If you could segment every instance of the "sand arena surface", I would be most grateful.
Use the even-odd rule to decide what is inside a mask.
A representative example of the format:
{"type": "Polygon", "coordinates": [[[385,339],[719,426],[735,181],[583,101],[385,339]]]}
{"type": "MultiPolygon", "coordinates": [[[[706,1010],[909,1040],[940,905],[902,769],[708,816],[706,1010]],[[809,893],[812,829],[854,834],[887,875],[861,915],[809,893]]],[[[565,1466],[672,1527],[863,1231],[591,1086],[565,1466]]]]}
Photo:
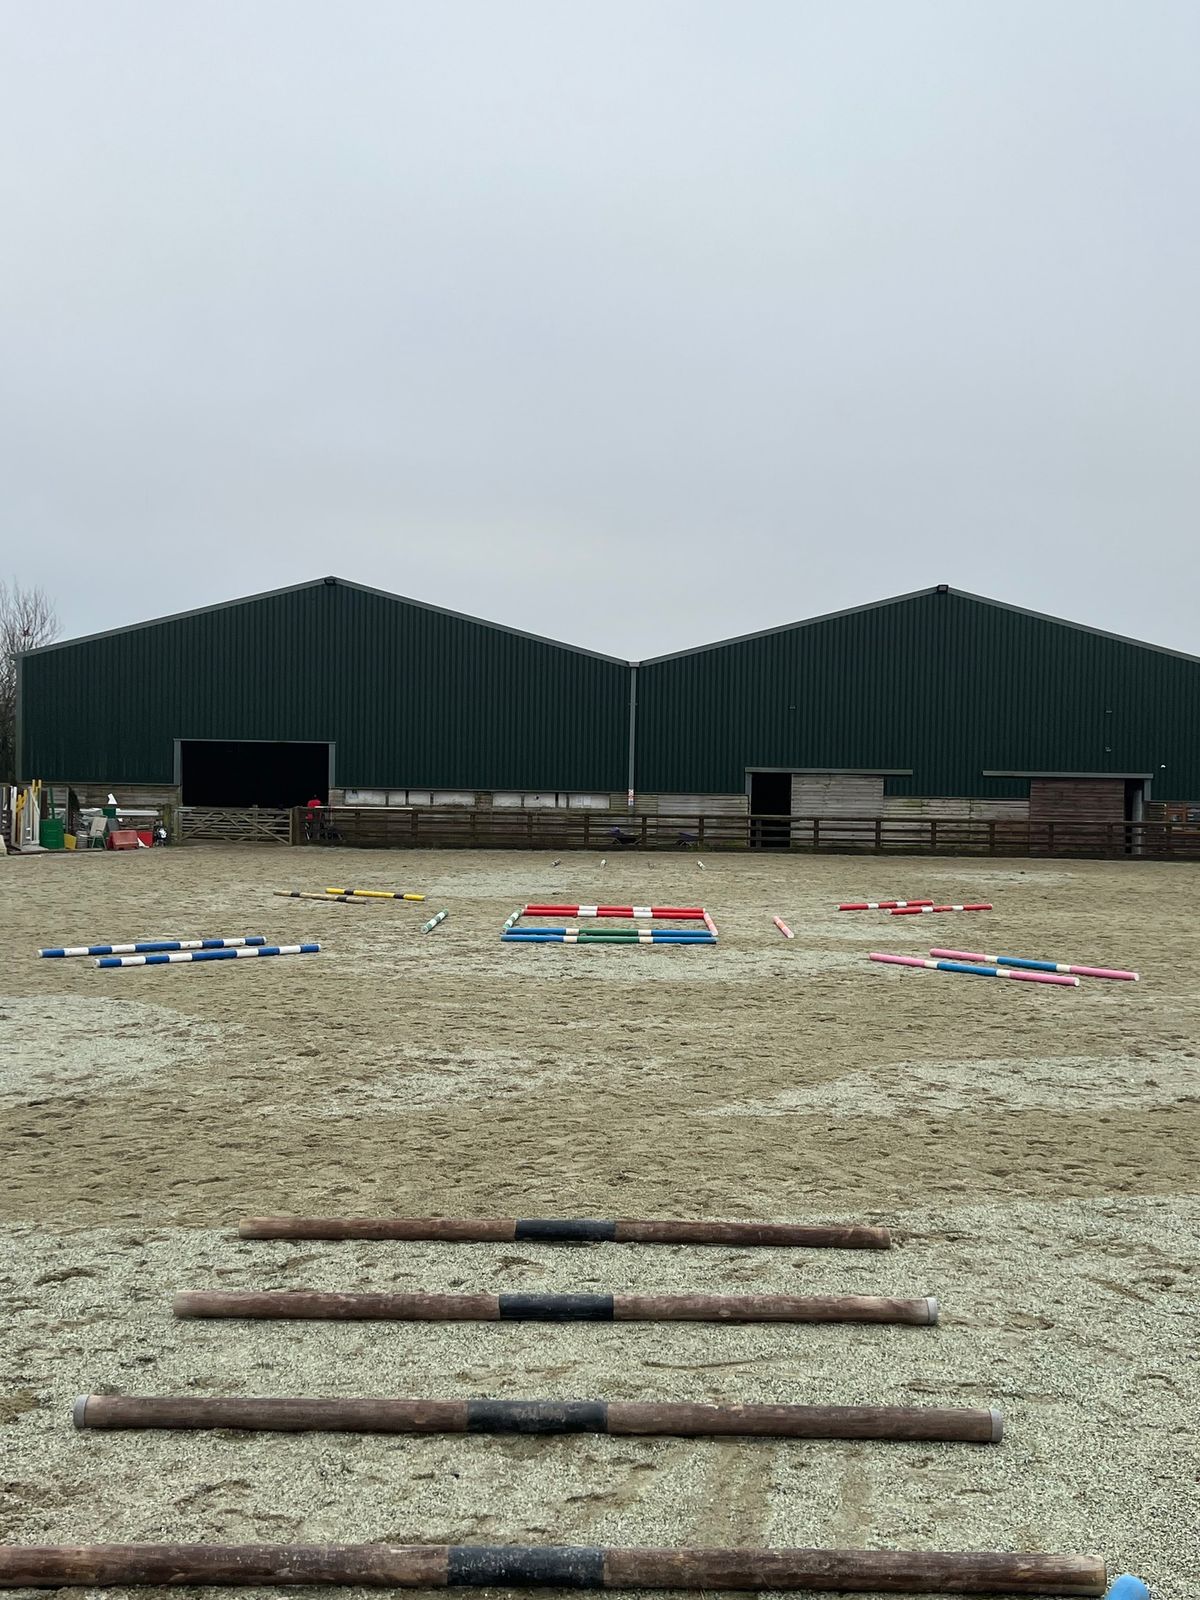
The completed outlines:
{"type": "Polygon", "coordinates": [[[199,848],[0,862],[0,1538],[7,1542],[384,1540],[810,1545],[1090,1552],[1147,1577],[1158,1600],[1194,1600],[1199,1562],[1200,989],[1196,869],[1188,865],[708,856],[575,855],[359,852],[199,848]],[[69,1406],[81,1391],[997,1404],[1007,1415],[1001,1448],[960,1445],[146,1433],[75,1433],[69,1406]],[[169,1305],[178,1288],[874,1292],[941,1297],[939,1328],[325,1324],[173,1322],[169,1305]],[[709,1216],[886,1221],[899,1239],[890,1254],[659,1247],[238,1242],[239,1215],[285,1213],[709,1216]],[[707,904],[722,931],[719,949],[506,947],[496,937],[510,910],[533,901],[707,904]],[[32,957],[38,945],[240,933],[323,942],[321,956],[114,971],[32,957]],[[1087,983],[1077,991],[870,966],[870,948],[922,955],[935,943],[1140,969],[1141,984],[1087,983]],[[905,918],[834,912],[836,900],[921,895],[995,901],[993,914],[905,918]],[[318,905],[272,897],[270,889],[342,883],[427,891],[427,904],[318,905]],[[451,918],[426,938],[418,924],[445,904],[451,918]],[[776,913],[797,932],[788,944],[770,923],[776,913]]]}

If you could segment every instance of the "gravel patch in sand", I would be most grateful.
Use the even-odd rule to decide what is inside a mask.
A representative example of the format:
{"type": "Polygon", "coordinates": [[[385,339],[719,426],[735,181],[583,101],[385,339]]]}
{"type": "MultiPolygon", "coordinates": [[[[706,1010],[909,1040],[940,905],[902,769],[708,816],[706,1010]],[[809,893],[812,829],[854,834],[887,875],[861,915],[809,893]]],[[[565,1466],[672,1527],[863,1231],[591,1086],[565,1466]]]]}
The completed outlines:
{"type": "Polygon", "coordinates": [[[124,998],[43,995],[37,997],[11,996],[0,998],[0,1103],[95,1095],[150,1079],[158,1079],[193,1060],[198,1048],[217,1046],[233,1029],[182,1019],[174,1009],[124,998]]]}
{"type": "Polygon", "coordinates": [[[1149,1059],[1064,1056],[1041,1061],[1018,1057],[936,1062],[895,1062],[806,1089],[784,1090],[765,1100],[732,1103],[696,1113],[705,1116],[783,1116],[820,1113],[901,1116],[917,1095],[924,1110],[941,1115],[976,1110],[1089,1108],[1092,1112],[1111,1107],[1166,1106],[1181,1103],[1200,1107],[1200,1053],[1161,1054],[1149,1059]]]}

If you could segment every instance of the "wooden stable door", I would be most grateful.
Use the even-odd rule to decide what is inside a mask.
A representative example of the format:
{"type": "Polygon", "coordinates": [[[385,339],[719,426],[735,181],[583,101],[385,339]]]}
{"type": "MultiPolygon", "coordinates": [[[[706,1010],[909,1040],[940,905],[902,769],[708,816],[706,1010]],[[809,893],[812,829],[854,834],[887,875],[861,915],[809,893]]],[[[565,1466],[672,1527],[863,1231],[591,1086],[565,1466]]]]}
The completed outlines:
{"type": "Polygon", "coordinates": [[[1088,854],[1101,854],[1129,849],[1132,842],[1119,826],[1134,817],[1134,798],[1141,790],[1141,781],[1122,778],[1082,778],[1056,777],[1030,779],[1029,811],[1031,850],[1059,854],[1065,850],[1088,854]]]}

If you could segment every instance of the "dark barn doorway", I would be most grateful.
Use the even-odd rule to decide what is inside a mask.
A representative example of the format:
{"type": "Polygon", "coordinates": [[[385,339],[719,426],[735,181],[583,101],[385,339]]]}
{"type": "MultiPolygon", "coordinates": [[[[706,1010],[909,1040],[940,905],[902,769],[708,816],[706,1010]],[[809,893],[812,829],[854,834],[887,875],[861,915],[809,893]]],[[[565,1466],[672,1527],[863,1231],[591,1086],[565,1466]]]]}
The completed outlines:
{"type": "Polygon", "coordinates": [[[330,769],[330,745],[316,742],[181,740],[180,745],[180,775],[182,804],[199,806],[288,808],[304,805],[311,797],[327,801],[330,769]]]}
{"type": "MultiPolygon", "coordinates": [[[[792,777],[791,772],[751,772],[750,777],[750,811],[753,818],[790,818],[792,777]]],[[[752,846],[759,848],[787,849],[790,844],[790,820],[754,820],[752,824],[752,846]]]]}

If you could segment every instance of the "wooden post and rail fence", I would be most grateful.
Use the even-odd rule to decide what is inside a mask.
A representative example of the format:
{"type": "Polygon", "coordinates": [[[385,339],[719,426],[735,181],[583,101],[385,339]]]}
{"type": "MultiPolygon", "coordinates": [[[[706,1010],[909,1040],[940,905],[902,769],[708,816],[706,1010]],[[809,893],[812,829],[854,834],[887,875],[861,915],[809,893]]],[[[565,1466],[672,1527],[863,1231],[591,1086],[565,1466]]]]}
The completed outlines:
{"type": "MultiPolygon", "coordinates": [[[[812,853],[964,856],[1129,858],[1200,860],[1200,825],[1166,821],[1128,821],[1080,816],[1033,820],[1005,819],[838,817],[822,818],[782,815],[677,814],[575,810],[511,810],[506,808],[335,806],[323,807],[311,823],[305,811],[262,813],[257,832],[299,844],[377,848],[490,848],[516,850],[591,850],[614,856],[624,850],[720,852],[754,850],[812,853]]],[[[232,835],[196,834],[184,826],[181,838],[232,835]]]]}
{"type": "Polygon", "coordinates": [[[486,848],[518,850],[588,850],[615,855],[627,850],[723,852],[753,850],[825,854],[868,854],[1178,860],[1200,861],[1200,824],[1158,820],[1129,821],[1084,815],[1044,819],[973,819],[938,817],[807,817],[803,816],[449,807],[333,806],[324,807],[311,819],[306,809],[174,806],[168,812],[171,843],[269,843],[387,849],[486,848]]]}

